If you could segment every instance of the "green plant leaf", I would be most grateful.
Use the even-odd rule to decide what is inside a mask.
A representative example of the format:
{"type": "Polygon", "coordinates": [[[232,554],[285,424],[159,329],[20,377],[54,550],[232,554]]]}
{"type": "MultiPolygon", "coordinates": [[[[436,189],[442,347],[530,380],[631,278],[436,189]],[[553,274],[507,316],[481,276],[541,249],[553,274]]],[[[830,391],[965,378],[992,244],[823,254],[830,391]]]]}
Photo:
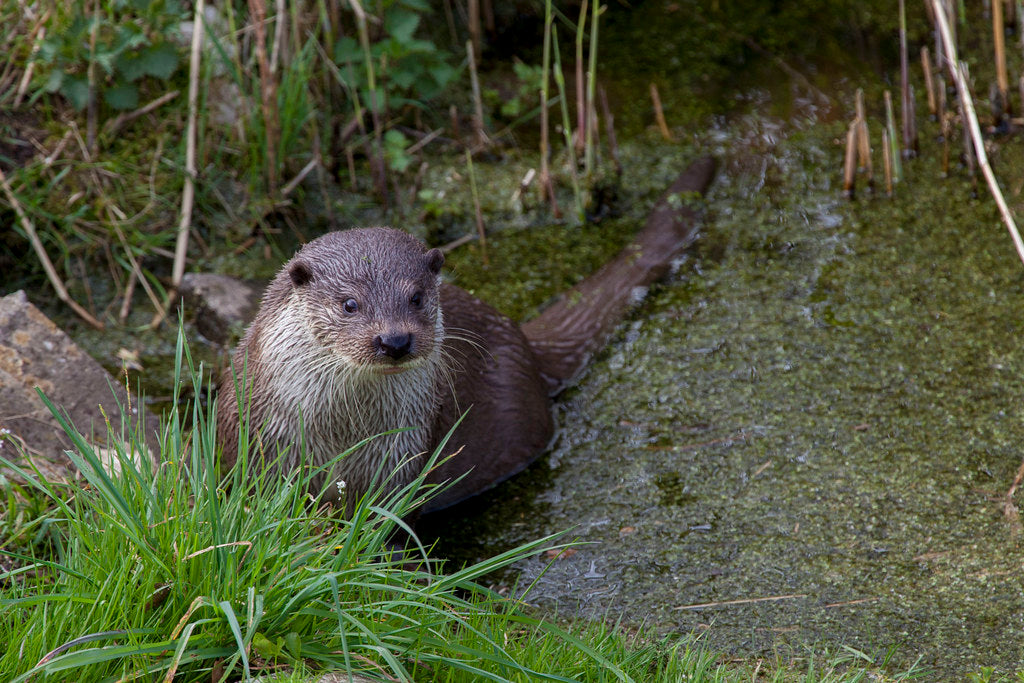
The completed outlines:
{"type": "Polygon", "coordinates": [[[350,37],[342,37],[336,42],[334,52],[334,61],[339,64],[362,61],[363,54],[356,40],[350,37]]]}
{"type": "Polygon", "coordinates": [[[59,69],[53,69],[50,73],[46,83],[43,88],[46,92],[53,93],[59,91],[63,82],[65,76],[64,72],[59,69]]]}
{"type": "Polygon", "coordinates": [[[133,109],[138,106],[138,90],[134,83],[127,82],[119,83],[105,90],[104,95],[104,99],[109,105],[115,109],[122,110],[133,109]]]}
{"type": "Polygon", "coordinates": [[[420,22],[420,16],[417,12],[396,6],[391,8],[387,13],[385,17],[384,24],[385,29],[390,36],[402,43],[407,43],[413,40],[413,36],[420,22]]]}
{"type": "Polygon", "coordinates": [[[83,76],[73,76],[66,74],[62,74],[62,78],[59,85],[59,91],[72,105],[76,109],[80,110],[85,108],[88,103],[89,95],[89,90],[87,78],[83,76]]]}
{"type": "Polygon", "coordinates": [[[391,82],[403,89],[410,88],[422,74],[420,69],[411,64],[400,68],[395,68],[391,70],[390,75],[391,82]]]}
{"type": "Polygon", "coordinates": [[[436,84],[439,88],[443,88],[451,82],[456,75],[457,71],[453,66],[445,62],[439,62],[427,67],[427,71],[434,80],[436,84]]]}
{"type": "Polygon", "coordinates": [[[145,73],[162,80],[170,78],[178,68],[179,62],[179,56],[175,47],[166,41],[148,47],[141,53],[142,65],[145,73]]]}
{"type": "Polygon", "coordinates": [[[130,82],[148,75],[163,80],[170,78],[177,69],[179,62],[179,57],[175,48],[167,42],[151,45],[137,52],[126,52],[119,55],[116,64],[119,75],[130,82]]]}

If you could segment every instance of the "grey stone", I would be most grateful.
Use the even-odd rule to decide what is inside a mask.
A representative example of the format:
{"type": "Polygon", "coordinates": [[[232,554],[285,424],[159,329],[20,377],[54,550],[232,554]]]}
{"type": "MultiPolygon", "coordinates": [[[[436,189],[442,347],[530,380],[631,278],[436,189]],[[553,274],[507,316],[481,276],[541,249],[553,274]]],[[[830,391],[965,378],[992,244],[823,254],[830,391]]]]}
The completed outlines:
{"type": "MultiPolygon", "coordinates": [[[[122,423],[122,409],[131,410],[131,424],[137,424],[140,408],[134,395],[130,401],[126,389],[29,301],[22,290],[0,298],[0,429],[6,430],[8,438],[0,440],[0,456],[16,463],[21,456],[11,439],[21,443],[45,478],[54,481],[69,481],[75,478],[75,469],[63,451],[72,447],[72,443],[37,393],[36,388],[42,391],[92,443],[102,446],[107,443],[106,417],[119,433],[122,423]]],[[[154,435],[158,422],[141,407],[147,435],[154,435]]],[[[10,469],[3,474],[11,477],[10,469]]]]}
{"type": "Polygon", "coordinates": [[[258,309],[263,288],[260,284],[245,281],[223,275],[208,273],[188,273],[183,278],[180,290],[188,309],[193,313],[197,330],[207,339],[217,344],[227,344],[255,315],[258,309]]]}

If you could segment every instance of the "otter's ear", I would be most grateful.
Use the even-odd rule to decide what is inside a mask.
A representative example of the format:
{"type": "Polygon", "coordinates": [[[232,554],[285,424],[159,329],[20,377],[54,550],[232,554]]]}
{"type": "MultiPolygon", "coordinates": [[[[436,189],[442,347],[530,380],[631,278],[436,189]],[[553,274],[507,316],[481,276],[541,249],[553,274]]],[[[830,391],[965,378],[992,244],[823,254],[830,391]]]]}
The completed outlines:
{"type": "Polygon", "coordinates": [[[305,285],[312,280],[313,274],[308,264],[300,260],[293,263],[289,268],[289,276],[293,284],[298,287],[305,285]]]}
{"type": "Polygon", "coordinates": [[[426,263],[429,270],[435,274],[439,273],[445,259],[444,254],[438,249],[435,248],[428,251],[425,255],[426,263]]]}

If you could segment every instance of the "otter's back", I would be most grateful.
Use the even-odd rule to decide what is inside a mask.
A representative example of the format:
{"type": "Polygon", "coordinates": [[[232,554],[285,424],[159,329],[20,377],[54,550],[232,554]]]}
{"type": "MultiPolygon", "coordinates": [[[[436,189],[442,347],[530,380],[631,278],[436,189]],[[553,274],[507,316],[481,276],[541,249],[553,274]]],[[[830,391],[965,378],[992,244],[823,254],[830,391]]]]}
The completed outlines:
{"type": "Polygon", "coordinates": [[[464,412],[465,417],[445,449],[446,454],[463,449],[432,472],[426,480],[431,483],[450,481],[466,474],[457,486],[431,499],[424,507],[425,512],[441,509],[486,490],[524,469],[547,445],[554,433],[547,385],[538,372],[538,363],[529,344],[519,329],[510,319],[458,287],[444,284],[440,292],[446,330],[445,351],[449,356],[451,387],[441,382],[441,404],[434,430],[435,440],[441,440],[464,412]]]}

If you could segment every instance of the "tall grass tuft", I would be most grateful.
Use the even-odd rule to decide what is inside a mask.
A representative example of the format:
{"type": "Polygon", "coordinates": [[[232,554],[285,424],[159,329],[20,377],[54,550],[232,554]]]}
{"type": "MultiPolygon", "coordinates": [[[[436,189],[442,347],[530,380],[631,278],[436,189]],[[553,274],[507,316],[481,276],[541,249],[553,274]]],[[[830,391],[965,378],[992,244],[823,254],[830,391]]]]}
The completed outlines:
{"type": "MultiPolygon", "coordinates": [[[[0,642],[11,644],[0,656],[0,681],[129,679],[238,680],[282,669],[341,670],[386,680],[630,680],[654,668],[677,666],[684,660],[665,647],[631,648],[598,627],[593,636],[575,635],[524,613],[522,603],[500,597],[477,583],[482,576],[553,545],[550,536],[451,573],[440,573],[416,541],[407,555],[394,551],[394,540],[405,516],[431,492],[420,480],[392,494],[369,494],[356,504],[351,519],[341,519],[305,494],[311,471],[270,478],[251,466],[243,449],[236,467],[223,477],[217,463],[213,400],[170,411],[162,426],[156,463],[148,456],[140,426],[107,425],[113,467],[103,465],[103,454],[48,401],[74,445],[68,454],[83,474],[84,485],[48,483],[35,473],[4,461],[54,506],[59,539],[51,557],[34,559],[12,553],[24,565],[0,575],[0,642]]],[[[210,391],[179,333],[175,370],[178,392],[189,382],[198,397],[210,391]]]]}

